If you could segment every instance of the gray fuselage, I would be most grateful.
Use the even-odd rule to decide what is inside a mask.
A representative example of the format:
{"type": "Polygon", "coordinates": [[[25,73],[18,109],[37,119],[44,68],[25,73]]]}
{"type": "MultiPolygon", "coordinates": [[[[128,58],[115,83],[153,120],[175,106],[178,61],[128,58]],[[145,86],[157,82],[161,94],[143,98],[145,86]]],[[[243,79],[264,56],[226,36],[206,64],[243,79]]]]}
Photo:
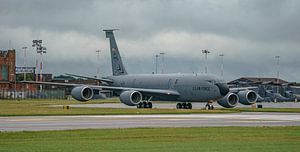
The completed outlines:
{"type": "Polygon", "coordinates": [[[228,89],[228,88],[225,82],[212,75],[187,74],[186,74],[147,74],[143,75],[123,75],[106,77],[114,81],[112,86],[119,87],[138,88],[153,89],[174,90],[180,93],[180,96],[175,99],[171,98],[155,97],[154,100],[162,100],[167,101],[174,100],[186,102],[206,102],[210,100],[217,100],[225,96],[228,93],[221,90],[228,89]],[[222,86],[220,89],[220,85],[222,86]]]}

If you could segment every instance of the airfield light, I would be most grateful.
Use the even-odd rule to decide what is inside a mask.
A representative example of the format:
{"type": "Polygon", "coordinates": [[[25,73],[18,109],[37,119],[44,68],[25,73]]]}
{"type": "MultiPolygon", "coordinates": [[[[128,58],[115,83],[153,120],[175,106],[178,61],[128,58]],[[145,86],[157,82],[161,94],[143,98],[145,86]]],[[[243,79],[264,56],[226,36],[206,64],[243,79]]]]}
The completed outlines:
{"type": "Polygon", "coordinates": [[[162,60],[162,70],[161,72],[163,75],[164,71],[164,57],[165,53],[163,52],[160,53],[162,60]]]}
{"type": "Polygon", "coordinates": [[[205,74],[207,74],[207,54],[211,52],[207,50],[202,50],[202,53],[205,54],[205,74]]]}

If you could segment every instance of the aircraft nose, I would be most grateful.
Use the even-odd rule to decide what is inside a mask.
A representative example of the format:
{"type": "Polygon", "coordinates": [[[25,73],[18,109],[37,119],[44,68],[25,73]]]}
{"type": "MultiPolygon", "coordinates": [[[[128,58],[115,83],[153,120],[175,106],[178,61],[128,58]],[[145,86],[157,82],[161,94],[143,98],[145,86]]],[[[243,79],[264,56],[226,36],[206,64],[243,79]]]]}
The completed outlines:
{"type": "Polygon", "coordinates": [[[223,96],[227,95],[227,94],[229,91],[229,89],[226,83],[216,83],[215,85],[218,87],[221,94],[223,96]]]}

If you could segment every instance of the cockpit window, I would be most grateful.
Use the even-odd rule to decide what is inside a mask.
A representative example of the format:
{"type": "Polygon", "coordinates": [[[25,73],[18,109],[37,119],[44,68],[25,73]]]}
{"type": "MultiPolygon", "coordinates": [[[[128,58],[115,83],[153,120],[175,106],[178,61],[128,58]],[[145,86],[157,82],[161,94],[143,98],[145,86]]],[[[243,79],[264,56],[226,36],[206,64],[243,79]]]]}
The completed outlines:
{"type": "Polygon", "coordinates": [[[212,84],[215,84],[217,82],[213,80],[205,80],[208,82],[212,84]]]}

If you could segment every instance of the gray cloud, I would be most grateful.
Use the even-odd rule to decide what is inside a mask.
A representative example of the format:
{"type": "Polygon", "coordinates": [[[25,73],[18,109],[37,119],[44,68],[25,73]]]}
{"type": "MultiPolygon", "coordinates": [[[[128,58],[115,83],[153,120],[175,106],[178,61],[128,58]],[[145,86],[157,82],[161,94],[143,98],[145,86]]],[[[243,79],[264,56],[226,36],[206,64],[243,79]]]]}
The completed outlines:
{"type": "MultiPolygon", "coordinates": [[[[101,66],[105,75],[109,75],[110,71],[109,64],[110,64],[107,41],[100,29],[114,27],[122,29],[116,35],[123,58],[131,73],[150,73],[154,70],[153,61],[153,54],[163,51],[167,53],[166,58],[166,64],[169,72],[203,72],[203,56],[200,51],[204,49],[212,50],[209,59],[210,71],[219,74],[219,62],[218,54],[225,53],[225,70],[226,78],[230,80],[242,76],[274,76],[274,55],[280,55],[282,60],[281,65],[282,77],[291,81],[300,80],[297,76],[299,64],[298,58],[300,54],[299,49],[300,31],[299,33],[300,22],[298,18],[300,10],[300,1],[296,0],[232,0],[226,1],[192,0],[170,1],[172,0],[150,1],[137,0],[127,1],[116,0],[106,1],[98,1],[94,0],[86,1],[76,0],[54,1],[40,0],[0,0],[0,30],[1,34],[0,41],[0,49],[8,48],[8,40],[12,40],[13,46],[17,49],[25,45],[30,46],[32,39],[41,38],[48,49],[46,64],[49,71],[58,74],[68,70],[75,73],[94,74],[96,65],[95,56],[95,49],[103,49],[101,66]]],[[[27,59],[34,62],[34,54],[32,49],[32,54],[27,59]]],[[[21,56],[18,56],[18,63],[22,63],[21,56]]]]}

